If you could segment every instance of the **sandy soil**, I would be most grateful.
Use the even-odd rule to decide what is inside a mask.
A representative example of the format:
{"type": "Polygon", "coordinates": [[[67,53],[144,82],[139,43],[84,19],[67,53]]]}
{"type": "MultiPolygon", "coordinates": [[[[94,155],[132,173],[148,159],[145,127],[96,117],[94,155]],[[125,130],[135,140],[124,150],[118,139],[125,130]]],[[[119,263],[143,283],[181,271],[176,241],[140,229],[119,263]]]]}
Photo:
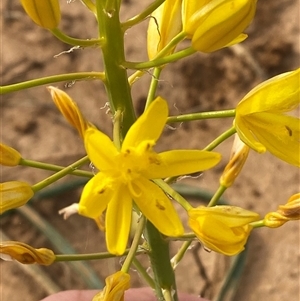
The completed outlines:
{"type": "MultiPolygon", "coordinates": [[[[299,2],[292,0],[276,1],[258,1],[257,17],[248,29],[249,39],[237,47],[222,50],[209,55],[199,54],[164,69],[158,92],[169,101],[172,114],[187,112],[233,108],[245,93],[265,78],[299,67],[299,2]]],[[[1,115],[0,140],[20,151],[24,158],[33,159],[64,165],[68,164],[84,155],[83,145],[76,132],[64,121],[51,101],[45,86],[1,96],[1,115]]],[[[18,0],[3,0],[0,7],[3,19],[1,37],[1,80],[3,85],[55,74],[80,71],[101,70],[101,62],[97,49],[78,50],[52,58],[69,48],[53,38],[49,32],[35,26],[25,15],[18,0]]],[[[293,222],[275,230],[269,229],[256,229],[250,239],[245,272],[240,280],[240,286],[234,299],[228,298],[224,301],[300,300],[299,283],[299,223],[293,222]]],[[[262,216],[275,208],[299,190],[299,170],[267,154],[261,155],[251,152],[246,166],[236,184],[225,195],[231,204],[258,211],[262,216]]],[[[81,274],[74,272],[74,267],[63,263],[57,263],[37,271],[19,264],[0,261],[0,300],[7,301],[27,300],[36,301],[58,290],[95,287],[95,284],[87,283],[83,265],[76,268],[81,270],[81,274]]],[[[42,197],[27,207],[34,209],[63,235],[77,252],[99,252],[105,249],[102,235],[92,221],[75,215],[66,222],[57,214],[58,210],[78,200],[80,188],[51,198],[42,197]]],[[[202,295],[211,299],[216,295],[229,263],[229,258],[216,254],[193,248],[177,271],[178,287],[183,291],[202,295]]],[[[201,148],[232,124],[232,119],[223,121],[216,120],[188,123],[166,131],[157,148],[164,149],[172,147],[201,148]]],[[[66,90],[76,101],[86,116],[102,130],[110,134],[111,122],[105,108],[106,98],[103,86],[96,82],[75,82],[55,85],[66,90]]],[[[2,217],[0,221],[2,239],[18,240],[39,247],[50,247],[60,254],[63,241],[53,243],[33,226],[25,216],[35,217],[25,209],[15,211],[2,217]]],[[[62,1],[63,13],[61,28],[72,36],[87,38],[95,36],[95,23],[90,14],[84,12],[80,1],[62,1]]],[[[192,185],[213,191],[218,187],[218,179],[228,157],[232,140],[217,148],[223,155],[223,160],[219,167],[207,172],[200,178],[187,182],[192,185]]],[[[145,29],[147,24],[142,24],[139,28],[130,30],[126,38],[128,59],[140,60],[145,59],[145,29]]],[[[18,179],[34,184],[50,173],[18,167],[14,168],[2,168],[0,174],[1,182],[18,179]]],[[[93,261],[89,265],[101,279],[118,269],[122,260],[93,261]]],[[[146,76],[133,90],[137,111],[140,112],[145,99],[150,76],[146,76]]],[[[149,1],[132,1],[124,1],[123,17],[131,16],[149,1]]],[[[145,285],[132,269],[133,286],[145,285]]]]}

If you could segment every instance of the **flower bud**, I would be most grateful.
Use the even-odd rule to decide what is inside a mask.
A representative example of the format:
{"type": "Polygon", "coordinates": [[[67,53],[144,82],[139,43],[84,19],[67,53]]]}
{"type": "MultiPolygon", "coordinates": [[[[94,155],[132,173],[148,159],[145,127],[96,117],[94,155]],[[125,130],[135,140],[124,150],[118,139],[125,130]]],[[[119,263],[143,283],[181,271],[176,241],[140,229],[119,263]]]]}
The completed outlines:
{"type": "Polygon", "coordinates": [[[270,212],[265,216],[264,221],[264,225],[271,228],[276,228],[281,226],[287,222],[293,220],[299,220],[300,218],[300,193],[297,193],[291,197],[285,205],[281,205],[279,206],[277,211],[275,212],[270,212]]]}
{"type": "Polygon", "coordinates": [[[12,148],[4,144],[1,144],[0,142],[0,163],[1,165],[10,166],[17,166],[19,163],[21,159],[21,155],[19,152],[12,148]]]}
{"type": "Polygon", "coordinates": [[[60,8],[59,4],[59,0],[21,0],[21,3],[28,16],[38,25],[46,29],[53,29],[57,27],[60,22],[61,16],[60,8]]]}
{"type": "Polygon", "coordinates": [[[7,211],[11,209],[13,209],[22,206],[27,203],[27,201],[31,199],[34,194],[34,193],[30,185],[24,182],[15,181],[11,181],[9,182],[5,182],[0,184],[0,214],[2,214],[7,211]]]}
{"type": "Polygon", "coordinates": [[[235,180],[241,171],[248,156],[250,148],[246,145],[240,140],[238,135],[236,133],[231,153],[231,157],[229,162],[226,166],[220,179],[220,184],[223,186],[228,188],[228,187],[232,186],[235,180]]]}
{"type": "Polygon", "coordinates": [[[231,256],[239,253],[244,250],[244,246],[246,243],[252,229],[250,223],[259,219],[259,214],[238,207],[230,206],[223,206],[207,207],[199,206],[201,207],[191,209],[188,211],[189,219],[188,223],[190,227],[195,233],[200,242],[207,248],[216,252],[231,256]]]}
{"type": "Polygon", "coordinates": [[[4,260],[16,260],[24,264],[30,264],[37,263],[43,265],[49,265],[53,263],[56,257],[52,250],[44,248],[36,249],[24,243],[19,242],[15,241],[5,241],[0,243],[0,257],[4,260]]]}
{"type": "Polygon", "coordinates": [[[240,42],[247,38],[247,35],[243,34],[242,33],[251,22],[255,14],[257,0],[213,0],[207,1],[186,0],[184,4],[183,17],[183,29],[192,40],[192,47],[198,51],[207,52],[212,52],[222,48],[227,47],[240,42]]]}
{"type": "MultiPolygon", "coordinates": [[[[167,0],[153,12],[149,22],[147,37],[147,43],[148,55],[150,60],[154,58],[160,50],[161,50],[180,32],[182,27],[181,14],[181,0],[167,0]]],[[[170,51],[171,53],[174,49],[170,51]]]]}
{"type": "Polygon", "coordinates": [[[69,96],[68,94],[61,90],[57,88],[51,86],[47,88],[51,94],[53,100],[55,104],[59,110],[65,118],[72,126],[76,128],[82,139],[84,136],[84,132],[85,132],[87,128],[92,127],[94,126],[87,121],[86,121],[78,107],[69,96]]]}
{"type": "Polygon", "coordinates": [[[130,275],[122,271],[119,271],[106,278],[105,283],[106,281],[106,285],[103,290],[96,294],[92,300],[93,301],[124,301],[124,294],[125,290],[129,289],[130,285],[130,275]]]}

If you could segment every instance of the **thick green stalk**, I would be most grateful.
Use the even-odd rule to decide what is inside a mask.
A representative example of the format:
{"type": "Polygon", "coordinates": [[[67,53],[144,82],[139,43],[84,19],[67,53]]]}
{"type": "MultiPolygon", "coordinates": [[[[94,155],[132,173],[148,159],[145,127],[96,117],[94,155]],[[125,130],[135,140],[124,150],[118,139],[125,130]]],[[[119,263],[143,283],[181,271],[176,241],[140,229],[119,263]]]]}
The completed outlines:
{"type": "Polygon", "coordinates": [[[113,113],[119,109],[123,114],[122,133],[124,137],[130,127],[136,119],[131,98],[131,92],[127,76],[127,70],[120,65],[125,61],[124,46],[124,33],[121,28],[119,17],[119,2],[115,0],[110,1],[96,0],[97,13],[98,17],[99,35],[99,39],[103,41],[102,48],[106,79],[106,87],[107,93],[111,107],[113,113]]]}
{"type": "Polygon", "coordinates": [[[174,301],[178,301],[178,297],[177,297],[175,277],[173,269],[171,265],[170,259],[169,248],[169,242],[163,239],[162,235],[154,226],[151,222],[147,221],[146,228],[146,237],[149,247],[149,255],[153,272],[155,276],[156,286],[166,290],[174,292],[173,299],[174,301]]]}

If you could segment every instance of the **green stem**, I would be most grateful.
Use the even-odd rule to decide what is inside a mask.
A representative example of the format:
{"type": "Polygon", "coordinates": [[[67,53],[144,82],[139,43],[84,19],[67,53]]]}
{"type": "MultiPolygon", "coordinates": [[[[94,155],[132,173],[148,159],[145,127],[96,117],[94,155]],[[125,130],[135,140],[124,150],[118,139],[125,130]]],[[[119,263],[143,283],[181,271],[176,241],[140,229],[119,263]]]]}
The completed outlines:
{"type": "Polygon", "coordinates": [[[100,39],[86,39],[88,40],[83,39],[79,39],[71,37],[67,35],[62,32],[57,28],[50,30],[51,32],[56,38],[65,43],[74,46],[87,47],[96,46],[100,46],[100,48],[103,41],[100,39]]]}
{"type": "Polygon", "coordinates": [[[209,151],[210,151],[217,147],[220,144],[231,136],[235,134],[236,132],[236,130],[234,126],[228,130],[223,133],[208,145],[203,149],[209,151]]]}
{"type": "Polygon", "coordinates": [[[132,62],[124,61],[122,64],[123,67],[127,69],[131,69],[135,70],[140,69],[147,69],[155,67],[159,67],[166,64],[171,63],[193,54],[197,51],[190,47],[183,50],[177,52],[168,56],[151,60],[152,61],[144,62],[132,62]]]}
{"type": "Polygon", "coordinates": [[[146,226],[146,239],[148,243],[150,249],[149,254],[152,269],[155,277],[157,298],[161,298],[161,289],[162,289],[174,292],[173,299],[170,300],[178,301],[174,272],[170,262],[169,247],[169,243],[163,238],[161,233],[157,230],[151,222],[147,221],[146,226]]]}
{"type": "Polygon", "coordinates": [[[35,79],[14,84],[3,86],[0,87],[0,94],[4,94],[14,92],[21,90],[35,87],[48,84],[65,81],[88,80],[100,79],[104,82],[105,81],[105,77],[103,72],[77,72],[79,73],[74,73],[64,74],[49,76],[43,78],[35,79]]]}
{"type": "Polygon", "coordinates": [[[136,252],[138,248],[141,237],[142,234],[145,226],[145,223],[146,221],[144,216],[141,216],[135,233],[134,236],[130,250],[125,260],[121,269],[122,271],[127,273],[129,270],[132,262],[136,254],[136,252]]]}
{"type": "Polygon", "coordinates": [[[176,201],[187,211],[191,209],[192,207],[186,199],[184,198],[163,180],[158,179],[152,181],[157,184],[163,191],[169,195],[176,201]]]}
{"type": "Polygon", "coordinates": [[[156,93],[158,83],[160,75],[160,74],[162,70],[161,68],[156,67],[153,72],[150,87],[148,92],[147,101],[146,99],[145,111],[151,103],[155,97],[155,93],[156,93]]]}
{"type": "Polygon", "coordinates": [[[172,116],[168,117],[167,122],[167,123],[182,122],[198,120],[207,119],[220,118],[224,118],[235,117],[235,109],[231,109],[229,110],[213,111],[209,112],[193,113],[176,116],[172,116]]]}
{"type": "Polygon", "coordinates": [[[208,203],[207,207],[212,207],[216,205],[221,197],[225,191],[226,191],[227,187],[221,185],[215,193],[209,203],[208,203]]]}
{"type": "MultiPolygon", "coordinates": [[[[63,261],[84,261],[95,260],[111,258],[116,258],[117,256],[108,252],[103,252],[99,253],[81,254],[68,254],[54,255],[56,256],[55,260],[56,262],[63,261]]],[[[135,252],[137,253],[135,254],[141,254],[145,252],[144,250],[139,250],[135,252]]],[[[128,254],[130,250],[131,249],[126,249],[123,255],[121,256],[128,254]]]]}
{"type": "MultiPolygon", "coordinates": [[[[53,171],[60,171],[64,169],[65,167],[36,161],[24,159],[22,157],[18,165],[25,166],[27,166],[41,169],[53,171]]],[[[91,178],[93,177],[93,173],[85,171],[79,170],[75,170],[69,173],[72,175],[80,176],[83,177],[91,178]]]]}
{"type": "Polygon", "coordinates": [[[36,192],[57,181],[61,178],[69,174],[76,169],[88,162],[89,162],[89,160],[88,156],[86,156],[84,157],[65,168],[51,176],[34,185],[31,187],[34,192],[36,192]]]}
{"type": "Polygon", "coordinates": [[[136,119],[131,97],[131,92],[127,76],[127,71],[120,63],[125,61],[124,46],[124,33],[121,28],[119,17],[119,4],[117,0],[112,1],[96,0],[96,5],[97,9],[99,38],[104,41],[102,48],[106,79],[106,89],[113,114],[117,110],[121,111],[123,115],[122,133],[124,137],[130,127],[136,119]]]}
{"type": "Polygon", "coordinates": [[[121,120],[122,114],[120,110],[117,110],[114,116],[113,125],[113,140],[114,144],[119,151],[121,148],[121,137],[120,133],[121,125],[121,120]]]}
{"type": "Polygon", "coordinates": [[[171,260],[171,263],[174,270],[175,270],[180,261],[182,260],[186,252],[190,246],[192,242],[192,240],[188,240],[190,241],[185,241],[181,246],[179,250],[176,254],[171,260]]]}
{"type": "Polygon", "coordinates": [[[157,8],[166,0],[156,0],[147,7],[144,11],[139,14],[128,20],[122,24],[122,28],[124,32],[129,28],[143,21],[157,8]]]}
{"type": "Polygon", "coordinates": [[[257,221],[250,223],[251,227],[252,225],[254,229],[255,228],[265,227],[264,220],[259,220],[261,221],[257,221]]]}
{"type": "Polygon", "coordinates": [[[152,289],[155,289],[155,284],[154,280],[150,277],[148,273],[138,260],[135,258],[134,257],[132,262],[134,266],[137,270],[138,272],[143,278],[152,289]]]}

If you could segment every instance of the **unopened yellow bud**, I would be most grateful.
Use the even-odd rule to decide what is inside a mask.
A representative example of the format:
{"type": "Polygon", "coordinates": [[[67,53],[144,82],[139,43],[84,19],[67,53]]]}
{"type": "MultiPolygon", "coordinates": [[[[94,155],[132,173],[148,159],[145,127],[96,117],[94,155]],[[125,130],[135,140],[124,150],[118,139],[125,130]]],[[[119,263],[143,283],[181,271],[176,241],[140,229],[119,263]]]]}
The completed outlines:
{"type": "Polygon", "coordinates": [[[124,294],[125,290],[129,289],[130,285],[130,275],[124,272],[120,271],[119,271],[106,278],[105,283],[106,281],[106,285],[102,291],[96,294],[92,300],[93,301],[124,301],[124,294]]]}
{"type": "Polygon", "coordinates": [[[223,186],[228,188],[228,187],[232,186],[235,180],[239,174],[243,167],[245,163],[249,153],[250,148],[246,145],[239,139],[238,135],[235,135],[235,137],[232,149],[229,163],[226,166],[220,179],[220,184],[223,186]]]}
{"type": "Polygon", "coordinates": [[[242,33],[251,22],[255,14],[257,0],[212,0],[208,1],[186,0],[184,4],[183,19],[183,29],[192,40],[192,45],[194,49],[204,52],[212,52],[222,48],[227,47],[240,42],[247,38],[247,35],[242,33]]]}
{"type": "Polygon", "coordinates": [[[299,220],[300,218],[300,193],[297,193],[291,197],[285,205],[281,205],[279,206],[277,211],[275,212],[270,212],[265,216],[264,221],[264,225],[271,228],[276,228],[281,226],[287,222],[293,220],[299,220]]]}
{"type": "Polygon", "coordinates": [[[0,184],[0,214],[2,214],[7,211],[24,205],[25,204],[31,199],[34,194],[34,193],[30,185],[24,182],[15,181],[11,181],[9,182],[5,182],[0,184]]]}
{"type": "Polygon", "coordinates": [[[207,207],[199,206],[201,207],[191,209],[188,211],[189,219],[188,224],[202,244],[207,248],[216,252],[231,256],[239,253],[243,250],[252,229],[250,223],[258,220],[259,216],[257,213],[233,206],[223,206],[207,207]]]}
{"type": "MultiPolygon", "coordinates": [[[[147,43],[148,55],[150,60],[154,58],[160,50],[161,50],[180,32],[182,27],[181,14],[181,4],[182,0],[167,0],[154,11],[149,21],[149,24],[147,38],[147,43]]],[[[169,52],[171,52],[175,49],[173,49],[169,52]]]]}
{"type": "Polygon", "coordinates": [[[93,125],[87,121],[86,121],[78,107],[76,103],[72,100],[68,94],[61,90],[57,88],[51,86],[47,88],[51,94],[53,100],[55,104],[59,110],[65,118],[72,126],[76,128],[82,138],[84,137],[84,133],[89,127],[93,127],[93,125]]]}
{"type": "Polygon", "coordinates": [[[28,16],[38,25],[46,29],[53,29],[57,27],[60,22],[61,16],[60,8],[59,4],[59,0],[21,0],[21,3],[28,16]]]}
{"type": "Polygon", "coordinates": [[[1,144],[0,142],[0,163],[1,165],[10,166],[17,166],[19,163],[21,159],[21,155],[19,152],[12,148],[4,144],[1,144]]]}
{"type": "Polygon", "coordinates": [[[15,241],[5,241],[0,243],[0,257],[4,260],[16,260],[24,264],[30,264],[37,263],[43,265],[49,265],[53,263],[56,257],[52,250],[44,248],[36,249],[24,243],[19,242],[15,241]]]}

